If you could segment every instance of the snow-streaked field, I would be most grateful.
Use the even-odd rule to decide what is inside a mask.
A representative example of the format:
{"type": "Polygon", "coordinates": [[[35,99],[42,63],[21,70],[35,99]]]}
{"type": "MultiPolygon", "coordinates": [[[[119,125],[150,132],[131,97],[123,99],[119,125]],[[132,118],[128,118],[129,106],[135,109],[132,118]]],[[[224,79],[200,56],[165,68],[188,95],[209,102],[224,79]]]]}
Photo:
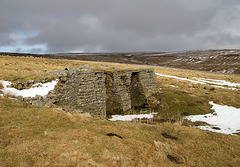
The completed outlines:
{"type": "MultiPolygon", "coordinates": [[[[211,131],[228,134],[240,133],[240,109],[232,107],[219,105],[212,102],[208,102],[214,107],[210,108],[216,111],[212,114],[200,115],[188,116],[183,118],[193,121],[191,122],[200,121],[210,124],[209,126],[199,126],[199,128],[211,131]]],[[[40,83],[34,84],[30,89],[16,90],[18,89],[7,87],[12,84],[11,82],[0,80],[0,82],[3,86],[3,89],[0,89],[1,95],[10,95],[15,97],[19,96],[26,97],[34,97],[38,95],[43,96],[48,95],[49,91],[53,90],[58,81],[58,80],[46,83],[40,83]]],[[[198,84],[205,84],[213,86],[226,88],[230,88],[234,90],[234,86],[236,90],[240,87],[240,83],[234,83],[222,80],[217,80],[202,78],[196,78],[190,79],[174,76],[156,73],[156,75],[173,78],[175,79],[187,81],[192,82],[198,84]]],[[[149,113],[151,114],[128,115],[113,115],[110,121],[131,121],[134,119],[139,118],[139,119],[143,118],[152,119],[156,113],[149,113]]]]}
{"type": "MultiPolygon", "coordinates": [[[[214,107],[210,108],[215,111],[213,114],[199,115],[190,116],[184,117],[184,118],[189,120],[193,122],[200,121],[210,124],[209,126],[199,126],[199,128],[215,132],[229,134],[240,133],[240,109],[228,106],[224,106],[210,102],[209,103],[214,107]]],[[[195,77],[191,79],[179,77],[175,76],[156,73],[156,75],[175,79],[184,81],[193,82],[191,83],[206,85],[219,88],[225,89],[236,90],[240,90],[240,83],[235,83],[223,80],[210,79],[206,78],[197,78],[195,77]]]]}
{"type": "MultiPolygon", "coordinates": [[[[184,117],[184,119],[187,119],[193,122],[199,121],[208,123],[210,125],[206,126],[198,126],[200,129],[207,130],[219,133],[229,134],[234,135],[234,133],[240,133],[240,120],[239,122],[240,116],[240,109],[238,109],[233,107],[216,104],[212,102],[208,103],[213,106],[212,107],[211,109],[215,111],[213,114],[198,115],[188,116],[184,117]]],[[[108,120],[113,121],[131,121],[137,118],[142,119],[140,118],[145,118],[149,119],[153,118],[156,113],[152,113],[148,114],[128,115],[112,115],[111,119],[108,120]]]]}
{"type": "Polygon", "coordinates": [[[49,92],[49,91],[53,90],[58,81],[59,80],[55,80],[51,82],[43,83],[38,83],[34,84],[31,88],[27,89],[20,90],[13,88],[7,87],[10,86],[12,83],[8,81],[6,81],[0,80],[0,82],[3,86],[3,89],[0,89],[3,93],[3,95],[10,95],[15,97],[19,96],[26,97],[34,97],[38,95],[40,96],[44,96],[48,94],[49,92]]]}
{"type": "Polygon", "coordinates": [[[174,79],[186,81],[191,82],[197,84],[208,85],[214,87],[226,89],[235,90],[239,90],[240,88],[240,83],[235,83],[223,80],[218,80],[203,78],[197,78],[195,77],[191,79],[185,78],[169,75],[162,74],[160,73],[156,73],[156,75],[164,77],[172,78],[174,79]]]}
{"type": "Polygon", "coordinates": [[[216,103],[210,102],[209,103],[211,106],[212,104],[212,108],[211,109],[215,111],[213,114],[197,115],[190,116],[184,117],[184,118],[189,120],[193,122],[200,121],[210,124],[209,126],[199,126],[199,128],[206,130],[207,130],[220,133],[229,134],[233,135],[235,133],[240,133],[240,109],[224,105],[214,104],[216,103]]]}

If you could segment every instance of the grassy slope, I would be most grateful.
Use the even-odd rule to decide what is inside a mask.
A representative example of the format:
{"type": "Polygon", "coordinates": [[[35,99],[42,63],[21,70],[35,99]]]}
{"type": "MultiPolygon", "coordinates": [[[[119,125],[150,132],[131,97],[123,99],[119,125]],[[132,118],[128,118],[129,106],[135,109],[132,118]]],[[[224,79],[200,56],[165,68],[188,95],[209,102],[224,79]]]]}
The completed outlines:
{"type": "Polygon", "coordinates": [[[174,156],[182,166],[237,166],[240,162],[240,136],[233,136],[214,133],[180,125],[166,123],[155,125],[112,122],[94,119],[87,115],[73,114],[63,112],[56,109],[43,108],[39,108],[21,103],[16,103],[7,99],[0,98],[1,129],[0,138],[0,166],[64,166],[149,166],[176,166],[178,165],[168,159],[167,155],[174,156]],[[166,133],[178,138],[177,140],[168,139],[163,137],[161,133],[166,133]],[[125,138],[123,139],[106,136],[107,133],[115,133],[125,138]]]}
{"type": "MultiPolygon", "coordinates": [[[[183,162],[182,166],[223,166],[230,165],[237,166],[240,162],[240,151],[239,136],[232,136],[214,133],[180,125],[166,123],[155,125],[124,123],[110,122],[102,120],[95,120],[86,115],[72,114],[62,112],[55,109],[33,107],[22,103],[15,103],[7,99],[0,98],[0,103],[0,136],[1,145],[0,166],[18,166],[16,165],[29,166],[57,165],[102,166],[147,166],[147,164],[154,166],[166,166],[177,165],[166,158],[168,154],[177,158],[179,162],[183,162]],[[177,141],[165,138],[160,134],[164,132],[179,138],[177,141]],[[116,137],[109,137],[105,134],[113,132],[126,138],[122,140],[116,137]]],[[[214,101],[220,104],[224,104],[239,107],[239,91],[235,91],[220,89],[211,92],[208,86],[205,90],[203,85],[198,85],[183,81],[178,81],[170,78],[158,77],[162,89],[161,93],[158,97],[161,103],[160,117],[175,117],[184,113],[195,114],[211,112],[208,101],[214,101]],[[179,86],[179,88],[170,87],[169,85],[179,86]]],[[[50,71],[68,66],[76,67],[87,63],[91,66],[96,66],[104,63],[61,60],[53,60],[37,58],[9,57],[0,56],[0,79],[15,81],[19,79],[25,81],[28,79],[38,78],[46,70],[50,71]]],[[[154,67],[156,72],[183,77],[203,77],[217,79],[221,79],[240,83],[240,76],[216,74],[168,68],[154,67]]],[[[110,67],[117,66],[128,68],[145,68],[150,66],[127,65],[112,63],[105,63],[110,67]]]]}

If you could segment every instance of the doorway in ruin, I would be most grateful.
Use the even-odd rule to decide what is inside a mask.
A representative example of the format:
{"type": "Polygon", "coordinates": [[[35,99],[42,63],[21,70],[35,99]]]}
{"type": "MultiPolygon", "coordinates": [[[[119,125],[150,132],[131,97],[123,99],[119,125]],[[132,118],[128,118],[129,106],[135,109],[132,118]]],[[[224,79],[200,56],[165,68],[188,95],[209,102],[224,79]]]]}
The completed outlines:
{"type": "Polygon", "coordinates": [[[146,95],[145,97],[144,92],[142,84],[140,79],[140,75],[139,72],[133,72],[131,76],[131,88],[130,86],[131,102],[132,108],[138,109],[143,108],[145,108],[146,102],[146,95]]]}
{"type": "Polygon", "coordinates": [[[118,82],[114,80],[117,78],[114,78],[113,73],[109,72],[107,73],[106,74],[105,86],[106,88],[106,112],[107,116],[112,115],[120,114],[124,114],[122,101],[121,99],[121,95],[118,90],[120,88],[119,85],[122,85],[118,82]]]}

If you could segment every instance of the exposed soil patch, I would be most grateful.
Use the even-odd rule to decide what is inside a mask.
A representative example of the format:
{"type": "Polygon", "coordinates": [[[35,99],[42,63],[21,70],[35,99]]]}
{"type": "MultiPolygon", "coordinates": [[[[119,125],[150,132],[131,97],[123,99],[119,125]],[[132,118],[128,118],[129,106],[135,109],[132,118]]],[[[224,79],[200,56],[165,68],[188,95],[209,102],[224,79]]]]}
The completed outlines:
{"type": "Polygon", "coordinates": [[[214,88],[209,89],[212,91],[213,91],[216,89],[214,88]]]}
{"type": "Polygon", "coordinates": [[[166,139],[167,138],[174,140],[177,140],[178,138],[170,135],[166,133],[162,133],[162,137],[163,135],[166,139]]]}
{"type": "Polygon", "coordinates": [[[182,115],[187,116],[191,115],[190,114],[189,112],[183,112],[182,115]]]}
{"type": "Polygon", "coordinates": [[[221,128],[217,127],[212,127],[212,129],[219,130],[221,130],[221,128]]]}
{"type": "Polygon", "coordinates": [[[171,155],[167,155],[167,158],[171,161],[176,163],[177,164],[182,164],[184,162],[181,162],[178,158],[171,155]]]}
{"type": "Polygon", "coordinates": [[[193,103],[189,103],[188,106],[193,107],[197,105],[193,103]]]}
{"type": "Polygon", "coordinates": [[[107,136],[115,136],[121,139],[123,139],[123,137],[114,133],[108,133],[107,136]]]}

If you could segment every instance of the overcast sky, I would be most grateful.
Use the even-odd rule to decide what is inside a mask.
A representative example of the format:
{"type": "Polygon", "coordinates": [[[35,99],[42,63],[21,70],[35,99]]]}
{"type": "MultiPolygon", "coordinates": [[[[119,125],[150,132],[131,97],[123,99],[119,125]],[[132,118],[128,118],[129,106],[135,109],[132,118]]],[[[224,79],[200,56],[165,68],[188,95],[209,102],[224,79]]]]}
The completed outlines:
{"type": "Polygon", "coordinates": [[[0,0],[0,51],[28,52],[37,53],[62,52],[113,52],[144,51],[171,51],[205,49],[240,48],[240,0],[0,0]]]}

